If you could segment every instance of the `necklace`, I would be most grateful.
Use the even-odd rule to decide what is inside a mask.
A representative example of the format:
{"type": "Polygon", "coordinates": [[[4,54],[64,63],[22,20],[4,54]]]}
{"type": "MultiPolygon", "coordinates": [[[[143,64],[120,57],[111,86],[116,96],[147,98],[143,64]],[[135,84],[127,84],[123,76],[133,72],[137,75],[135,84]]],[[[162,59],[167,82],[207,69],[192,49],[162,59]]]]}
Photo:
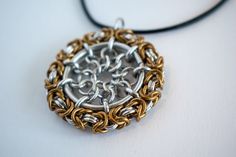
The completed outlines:
{"type": "Polygon", "coordinates": [[[143,36],[135,34],[138,33],[156,33],[176,29],[188,25],[205,17],[221,6],[226,0],[221,1],[207,11],[185,22],[163,28],[148,30],[132,30],[124,28],[124,20],[121,18],[117,19],[114,27],[106,26],[93,18],[87,8],[85,1],[81,0],[82,7],[89,20],[98,27],[104,27],[100,31],[88,33],[81,39],[77,39],[69,42],[66,48],[62,50],[57,54],[56,59],[50,66],[47,72],[47,78],[45,81],[45,87],[47,91],[47,100],[50,109],[56,112],[59,116],[70,124],[81,129],[90,128],[95,133],[104,133],[116,129],[120,129],[130,124],[132,119],[141,120],[152,107],[156,105],[161,96],[161,92],[164,82],[163,70],[164,66],[164,59],[150,42],[145,41],[143,36]]]}

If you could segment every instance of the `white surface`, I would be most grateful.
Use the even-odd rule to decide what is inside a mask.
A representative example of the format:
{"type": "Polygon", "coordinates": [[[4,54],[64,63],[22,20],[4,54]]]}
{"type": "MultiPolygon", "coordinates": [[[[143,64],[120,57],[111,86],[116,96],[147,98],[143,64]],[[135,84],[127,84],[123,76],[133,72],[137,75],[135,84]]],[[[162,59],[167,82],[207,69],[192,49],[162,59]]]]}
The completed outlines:
{"type": "MultiPolygon", "coordinates": [[[[0,101],[1,105],[0,124],[0,157],[20,156],[19,157],[41,156],[99,156],[103,157],[110,156],[115,157],[126,156],[147,157],[151,156],[170,157],[220,157],[224,156],[231,157],[236,157],[236,62],[236,46],[235,42],[236,36],[236,1],[231,0],[211,16],[193,25],[178,30],[160,34],[154,34],[145,36],[147,40],[154,43],[165,58],[166,74],[166,81],[164,95],[159,104],[139,123],[133,122],[130,126],[118,131],[101,135],[95,135],[75,129],[67,124],[48,109],[43,86],[46,70],[56,54],[67,42],[88,32],[97,30],[85,17],[77,0],[40,0],[36,1],[28,0],[0,0],[0,26],[1,60],[0,64],[1,72],[1,90],[0,101]]],[[[127,2],[127,6],[122,7],[125,3],[116,8],[119,0],[112,2],[107,0],[101,1],[102,5],[95,0],[88,2],[97,17],[111,24],[117,15],[125,16],[128,27],[145,28],[149,27],[162,26],[182,20],[192,16],[214,4],[216,0],[201,1],[195,0],[191,3],[183,0],[178,0],[181,5],[176,2],[168,8],[172,1],[145,1],[146,3],[134,1],[127,2]]]]}

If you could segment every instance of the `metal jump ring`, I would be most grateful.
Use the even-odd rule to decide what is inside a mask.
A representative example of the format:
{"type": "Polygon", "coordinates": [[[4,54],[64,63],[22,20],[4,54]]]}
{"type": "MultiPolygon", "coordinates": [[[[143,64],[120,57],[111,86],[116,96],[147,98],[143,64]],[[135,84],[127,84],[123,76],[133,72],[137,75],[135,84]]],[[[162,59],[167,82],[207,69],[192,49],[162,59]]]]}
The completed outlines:
{"type": "Polygon", "coordinates": [[[114,29],[123,29],[125,25],[124,19],[123,18],[120,18],[116,19],[114,27],[114,29]]]}

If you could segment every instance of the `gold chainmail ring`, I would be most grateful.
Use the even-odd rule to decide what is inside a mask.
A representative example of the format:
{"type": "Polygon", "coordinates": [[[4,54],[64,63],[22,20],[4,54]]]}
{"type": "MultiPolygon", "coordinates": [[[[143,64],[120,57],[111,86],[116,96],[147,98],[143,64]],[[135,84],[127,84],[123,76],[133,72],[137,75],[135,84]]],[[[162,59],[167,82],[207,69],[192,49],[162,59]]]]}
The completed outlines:
{"type": "Polygon", "coordinates": [[[47,78],[45,81],[45,87],[47,91],[47,99],[50,110],[55,112],[63,119],[77,128],[83,129],[87,128],[91,128],[94,133],[104,133],[114,129],[120,129],[130,124],[131,119],[135,118],[138,121],[146,115],[147,111],[157,103],[161,96],[161,91],[164,83],[163,74],[163,66],[164,64],[163,57],[159,55],[154,47],[151,43],[144,41],[144,37],[134,34],[132,30],[120,28],[103,28],[99,33],[103,35],[98,36],[96,32],[87,33],[82,39],[77,39],[71,42],[67,46],[68,50],[62,50],[57,54],[56,59],[50,66],[47,72],[47,78]],[[66,67],[65,63],[72,59],[75,55],[85,48],[85,43],[90,46],[109,41],[113,37],[114,41],[125,44],[131,47],[137,46],[137,51],[145,66],[145,70],[143,82],[141,87],[137,93],[133,95],[131,99],[125,103],[112,108],[108,112],[104,110],[94,110],[80,106],[76,106],[76,102],[70,99],[63,89],[59,84],[63,81],[63,75],[66,67]]]}

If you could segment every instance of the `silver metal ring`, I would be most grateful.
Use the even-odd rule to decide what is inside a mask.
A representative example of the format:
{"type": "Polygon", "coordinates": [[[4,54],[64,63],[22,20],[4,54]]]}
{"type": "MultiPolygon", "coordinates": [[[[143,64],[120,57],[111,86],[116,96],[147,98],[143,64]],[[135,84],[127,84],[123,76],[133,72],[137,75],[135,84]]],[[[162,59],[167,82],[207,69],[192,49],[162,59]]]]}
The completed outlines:
{"type": "Polygon", "coordinates": [[[123,18],[120,18],[116,19],[114,27],[114,29],[123,29],[125,27],[125,23],[123,18]]]}
{"type": "MultiPolygon", "coordinates": [[[[103,105],[100,105],[92,103],[85,102],[81,103],[80,101],[81,101],[79,97],[75,95],[73,91],[75,91],[67,84],[65,84],[64,89],[64,90],[71,100],[72,99],[76,104],[77,102],[77,106],[80,105],[83,107],[90,109],[97,110],[104,110],[104,109],[103,105]]],[[[87,51],[84,49],[79,52],[72,58],[71,62],[77,63],[80,61],[82,62],[84,57],[85,58],[88,54],[87,51]]],[[[133,97],[130,95],[128,95],[123,98],[119,100],[109,103],[109,107],[112,108],[117,106],[123,104],[131,99],[133,97]]],[[[113,47],[117,50],[121,52],[126,52],[131,48],[127,45],[122,43],[116,42],[115,41],[113,47]]],[[[135,94],[141,87],[144,77],[144,72],[142,71],[138,77],[137,80],[137,84],[133,87],[132,88],[135,94]]],[[[97,55],[97,50],[107,47],[108,43],[106,42],[102,43],[101,43],[91,46],[90,48],[94,53],[94,55],[97,55]]],[[[63,77],[63,79],[67,79],[72,77],[73,73],[71,71],[71,65],[70,67],[69,65],[65,67],[65,71],[63,77]]],[[[143,63],[140,57],[137,53],[136,51],[133,52],[134,58],[134,59],[138,65],[142,63],[143,63]]]]}

